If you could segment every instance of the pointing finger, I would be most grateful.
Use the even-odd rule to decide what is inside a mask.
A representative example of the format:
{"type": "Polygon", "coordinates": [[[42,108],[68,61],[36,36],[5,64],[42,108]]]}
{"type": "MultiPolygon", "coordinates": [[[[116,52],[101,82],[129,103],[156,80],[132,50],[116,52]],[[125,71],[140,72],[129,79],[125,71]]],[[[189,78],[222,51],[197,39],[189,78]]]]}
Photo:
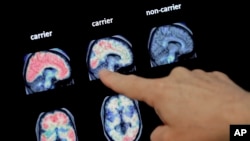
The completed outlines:
{"type": "Polygon", "coordinates": [[[105,85],[116,92],[124,95],[133,99],[134,99],[145,102],[151,106],[153,106],[155,97],[156,97],[155,92],[153,93],[154,88],[152,88],[154,83],[152,82],[155,80],[151,79],[148,79],[140,77],[133,75],[126,75],[115,72],[112,72],[104,69],[99,72],[100,79],[104,84],[105,85]]]}

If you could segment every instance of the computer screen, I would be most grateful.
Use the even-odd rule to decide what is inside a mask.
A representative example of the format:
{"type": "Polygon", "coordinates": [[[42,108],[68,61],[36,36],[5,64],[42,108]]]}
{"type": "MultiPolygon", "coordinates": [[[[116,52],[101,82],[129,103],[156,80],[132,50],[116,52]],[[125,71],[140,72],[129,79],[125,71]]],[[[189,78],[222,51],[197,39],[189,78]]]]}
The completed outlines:
{"type": "Polygon", "coordinates": [[[201,55],[202,45],[198,37],[201,32],[195,23],[193,15],[196,11],[195,6],[185,1],[177,0],[173,1],[157,1],[145,2],[139,6],[131,5],[128,6],[118,2],[113,5],[109,3],[101,5],[84,5],[82,9],[75,10],[65,9],[60,9],[63,11],[48,12],[40,17],[35,15],[30,15],[31,19],[20,22],[18,40],[15,44],[18,49],[16,53],[18,60],[15,65],[16,69],[16,78],[15,96],[22,100],[20,105],[15,109],[22,112],[18,121],[14,121],[17,126],[23,127],[25,131],[21,128],[22,135],[19,139],[38,141],[81,141],[85,140],[112,141],[145,141],[150,140],[150,134],[156,127],[162,123],[153,109],[143,102],[131,99],[104,86],[99,79],[98,72],[103,69],[106,69],[124,74],[133,74],[148,78],[154,78],[166,76],[176,66],[185,66],[189,68],[193,68],[198,67],[204,54],[201,55]]]}

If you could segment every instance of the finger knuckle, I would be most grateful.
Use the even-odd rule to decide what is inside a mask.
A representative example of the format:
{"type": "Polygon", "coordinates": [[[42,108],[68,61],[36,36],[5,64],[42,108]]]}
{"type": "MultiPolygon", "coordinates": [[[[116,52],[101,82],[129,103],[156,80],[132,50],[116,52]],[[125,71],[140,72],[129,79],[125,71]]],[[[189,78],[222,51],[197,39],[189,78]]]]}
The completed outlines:
{"type": "Polygon", "coordinates": [[[201,69],[196,69],[192,70],[193,73],[197,73],[202,74],[200,73],[205,73],[205,71],[201,69]]]}
{"type": "Polygon", "coordinates": [[[170,74],[173,75],[175,75],[186,74],[190,71],[184,67],[180,66],[176,67],[172,70],[170,74]]]}
{"type": "Polygon", "coordinates": [[[186,68],[181,66],[178,66],[176,67],[172,70],[179,71],[187,71],[187,69],[186,68]]]}
{"type": "Polygon", "coordinates": [[[217,76],[225,78],[229,78],[227,74],[226,76],[226,74],[219,71],[214,71],[211,73],[217,76]]]}

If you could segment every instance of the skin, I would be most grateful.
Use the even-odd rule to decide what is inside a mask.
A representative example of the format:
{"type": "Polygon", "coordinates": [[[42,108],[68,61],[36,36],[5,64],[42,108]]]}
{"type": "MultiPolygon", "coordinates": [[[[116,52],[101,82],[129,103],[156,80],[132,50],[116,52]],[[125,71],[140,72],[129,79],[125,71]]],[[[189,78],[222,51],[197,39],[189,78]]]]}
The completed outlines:
{"type": "Polygon", "coordinates": [[[100,71],[99,75],[102,82],[108,87],[118,93],[123,94],[126,96],[146,103],[153,108],[162,121],[164,123],[155,128],[150,137],[151,141],[229,141],[229,124],[250,124],[250,96],[248,92],[237,85],[225,74],[217,71],[211,72],[206,72],[200,69],[190,70],[183,67],[175,67],[168,76],[161,78],[149,79],[140,77],[133,75],[125,75],[105,70],[100,71]]]}

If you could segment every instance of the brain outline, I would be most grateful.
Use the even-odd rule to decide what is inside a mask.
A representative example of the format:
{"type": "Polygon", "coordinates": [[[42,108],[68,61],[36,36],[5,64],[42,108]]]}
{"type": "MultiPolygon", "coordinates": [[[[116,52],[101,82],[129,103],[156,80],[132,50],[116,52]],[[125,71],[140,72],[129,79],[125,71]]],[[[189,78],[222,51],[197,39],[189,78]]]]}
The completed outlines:
{"type": "Polygon", "coordinates": [[[71,69],[69,57],[67,56],[65,52],[58,48],[53,48],[48,50],[36,51],[37,52],[27,54],[24,59],[25,63],[24,62],[23,73],[23,79],[25,80],[26,94],[31,94],[37,92],[45,91],[50,89],[54,89],[54,86],[56,82],[67,79],[71,76],[71,69]],[[54,73],[54,75],[49,77],[47,74],[51,74],[54,73]],[[50,81],[49,83],[47,82],[50,81]]]}
{"type": "Polygon", "coordinates": [[[134,100],[132,100],[122,95],[117,95],[113,96],[108,96],[104,99],[101,110],[101,113],[100,113],[105,137],[110,141],[114,141],[112,140],[119,141],[125,141],[123,140],[130,141],[135,141],[139,140],[143,126],[142,124],[138,101],[134,100]],[[133,112],[131,117],[131,112],[127,111],[132,107],[128,107],[132,105],[134,109],[134,114],[133,112]],[[106,112],[110,112],[114,115],[110,115],[106,112]],[[118,112],[114,112],[115,110],[120,111],[118,112]]]}
{"type": "Polygon", "coordinates": [[[39,115],[36,123],[36,127],[35,131],[36,133],[37,141],[46,141],[46,138],[48,138],[52,141],[53,137],[55,140],[56,136],[59,136],[61,138],[66,138],[67,140],[68,141],[78,141],[75,123],[73,115],[65,108],[61,108],[61,109],[49,111],[50,112],[43,112],[39,115]]]}
{"type": "Polygon", "coordinates": [[[152,28],[150,35],[148,44],[148,48],[150,55],[150,59],[151,65],[152,67],[173,63],[178,61],[179,57],[180,57],[186,54],[193,53],[194,46],[193,39],[193,34],[192,32],[185,24],[181,23],[172,23],[174,24],[170,24],[152,28]]]}
{"type": "Polygon", "coordinates": [[[88,48],[88,54],[86,59],[87,67],[88,67],[90,80],[98,79],[98,71],[103,68],[104,68],[108,69],[112,71],[116,71],[122,68],[128,67],[133,65],[133,60],[134,60],[131,43],[128,42],[128,40],[121,36],[116,35],[114,36],[101,38],[96,40],[92,40],[88,48]]]}

